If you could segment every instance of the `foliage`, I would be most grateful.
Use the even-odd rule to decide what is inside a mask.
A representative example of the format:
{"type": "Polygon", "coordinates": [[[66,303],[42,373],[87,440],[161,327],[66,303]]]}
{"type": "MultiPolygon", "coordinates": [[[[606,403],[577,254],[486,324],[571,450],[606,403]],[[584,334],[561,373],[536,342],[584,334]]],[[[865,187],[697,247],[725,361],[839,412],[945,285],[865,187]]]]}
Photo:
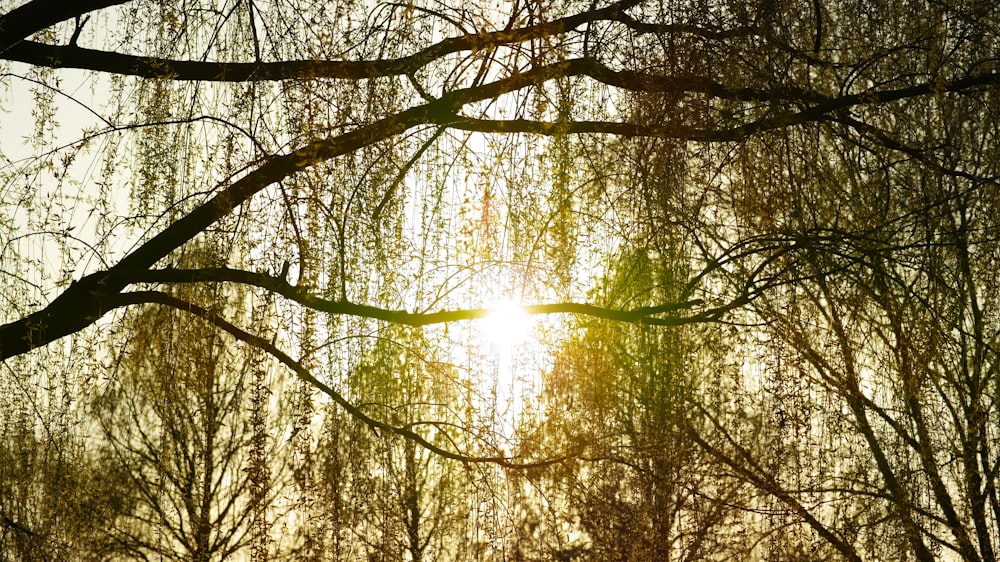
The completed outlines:
{"type": "Polygon", "coordinates": [[[997,323],[998,13],[990,2],[620,0],[616,2],[408,2],[32,0],[0,6],[4,131],[0,143],[0,432],[0,558],[7,559],[696,559],[995,560],[1000,543],[997,323]],[[540,320],[527,342],[491,343],[480,325],[492,305],[509,299],[540,320]]]}

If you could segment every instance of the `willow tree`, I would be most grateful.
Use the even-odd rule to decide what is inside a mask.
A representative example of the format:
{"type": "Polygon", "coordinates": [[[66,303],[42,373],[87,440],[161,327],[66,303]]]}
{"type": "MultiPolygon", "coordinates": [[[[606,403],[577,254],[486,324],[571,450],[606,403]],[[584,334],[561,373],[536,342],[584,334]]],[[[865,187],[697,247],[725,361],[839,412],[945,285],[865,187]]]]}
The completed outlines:
{"type": "MultiPolygon", "coordinates": [[[[238,353],[225,331],[171,308],[147,308],[126,321],[127,341],[115,359],[116,369],[91,408],[98,436],[91,436],[92,446],[100,451],[96,467],[119,484],[116,501],[105,503],[102,510],[107,521],[93,527],[102,535],[106,555],[123,559],[231,560],[255,546],[256,530],[284,522],[278,514],[288,511],[275,506],[288,484],[287,443],[269,434],[284,430],[276,409],[281,403],[259,393],[258,386],[268,384],[268,361],[258,353],[238,353]],[[258,454],[266,459],[266,465],[254,461],[258,454]]],[[[241,314],[239,294],[205,293],[203,287],[185,286],[175,295],[191,302],[225,306],[232,314],[241,314]]],[[[183,263],[205,265],[211,262],[211,251],[203,248],[185,254],[183,263]]],[[[268,551],[283,552],[289,544],[271,545],[268,551]]]]}
{"type": "Polygon", "coordinates": [[[431,435],[433,424],[399,423],[354,400],[346,374],[371,348],[362,343],[378,322],[462,332],[457,322],[482,318],[497,295],[522,300],[534,314],[568,313],[651,327],[738,320],[731,350],[774,362],[772,386],[743,386],[745,400],[691,401],[692,416],[678,426],[712,458],[775,505],[804,538],[800,545],[855,560],[878,555],[881,538],[926,560],[940,544],[969,559],[993,559],[996,539],[995,454],[989,447],[995,382],[989,321],[996,141],[996,13],[990,3],[732,2],[665,1],[383,4],[299,2],[165,3],[37,0],[5,8],[0,20],[0,57],[17,125],[31,131],[24,147],[5,140],[0,349],[7,379],[30,386],[59,380],[51,357],[75,357],[83,367],[62,384],[90,389],[119,345],[125,308],[169,307],[214,325],[248,347],[270,354],[303,383],[303,420],[314,388],[373,431],[397,434],[445,458],[523,467],[587,454],[588,443],[565,449],[465,449],[454,431],[431,435]],[[636,252],[635,225],[639,222],[683,236],[685,275],[655,301],[599,302],[590,289],[636,252]],[[782,404],[798,399],[794,428],[828,439],[839,412],[827,409],[822,423],[803,414],[817,408],[846,408],[856,438],[824,442],[830,451],[866,450],[858,465],[800,480],[785,478],[812,458],[781,431],[762,429],[760,404],[782,404]],[[251,305],[273,311],[266,326],[243,323],[226,307],[189,302],[172,289],[185,284],[241,284],[251,305]],[[634,182],[645,159],[602,159],[616,147],[652,137],[687,165],[650,171],[678,176],[670,182],[634,182]],[[882,357],[911,382],[893,395],[867,391],[881,365],[882,357]],[[223,250],[208,267],[173,267],[186,247],[207,242],[223,250]],[[840,520],[823,507],[844,481],[866,483],[843,492],[858,506],[840,520]],[[772,465],[761,464],[764,437],[785,448],[772,465]],[[960,471],[941,448],[958,432],[960,471]],[[647,190],[637,211],[618,206],[636,188],[647,190]],[[932,407],[952,421],[924,423],[932,407]],[[868,520],[866,506],[878,504],[886,517],[868,520]],[[957,283],[958,301],[941,289],[957,283]],[[814,401],[820,387],[832,402],[814,401]],[[928,352],[943,342],[949,355],[928,352]]]}

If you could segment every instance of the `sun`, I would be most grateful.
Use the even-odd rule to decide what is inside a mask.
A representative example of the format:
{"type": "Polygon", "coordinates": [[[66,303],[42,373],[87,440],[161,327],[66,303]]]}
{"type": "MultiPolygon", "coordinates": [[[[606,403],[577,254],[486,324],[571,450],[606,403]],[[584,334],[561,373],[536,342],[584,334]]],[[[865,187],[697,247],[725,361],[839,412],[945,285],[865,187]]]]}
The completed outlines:
{"type": "Polygon", "coordinates": [[[522,354],[526,351],[528,338],[533,326],[532,319],[521,306],[510,300],[502,300],[494,304],[480,326],[482,341],[485,345],[483,359],[486,365],[492,365],[481,380],[483,395],[486,401],[484,411],[489,413],[497,435],[509,439],[514,437],[517,420],[524,405],[526,392],[533,392],[524,386],[530,375],[522,362],[522,354]]]}
{"type": "Polygon", "coordinates": [[[526,341],[532,328],[532,318],[521,306],[510,300],[503,300],[490,307],[490,311],[483,321],[482,329],[486,340],[500,351],[506,351],[526,341]]]}

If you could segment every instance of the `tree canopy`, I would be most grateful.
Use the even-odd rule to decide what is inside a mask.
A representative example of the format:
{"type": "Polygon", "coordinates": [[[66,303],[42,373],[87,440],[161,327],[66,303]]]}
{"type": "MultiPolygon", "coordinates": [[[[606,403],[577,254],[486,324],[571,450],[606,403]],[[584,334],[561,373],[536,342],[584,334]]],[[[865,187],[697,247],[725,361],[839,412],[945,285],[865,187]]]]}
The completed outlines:
{"type": "Polygon", "coordinates": [[[601,560],[698,559],[995,560],[1000,541],[1000,411],[998,209],[1000,15],[990,2],[624,0],[610,3],[515,0],[473,2],[34,0],[0,6],[3,123],[0,138],[0,390],[0,551],[3,559],[518,559],[601,560]],[[526,333],[493,340],[482,325],[500,303],[513,301],[535,320],[526,333]]]}

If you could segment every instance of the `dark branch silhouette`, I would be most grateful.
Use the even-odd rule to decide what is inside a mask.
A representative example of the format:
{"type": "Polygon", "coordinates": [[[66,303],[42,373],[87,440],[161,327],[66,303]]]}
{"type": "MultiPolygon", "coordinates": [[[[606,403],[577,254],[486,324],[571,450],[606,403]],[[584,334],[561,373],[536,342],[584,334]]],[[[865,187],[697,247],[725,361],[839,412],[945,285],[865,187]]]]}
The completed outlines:
{"type": "MultiPolygon", "coordinates": [[[[283,296],[307,308],[334,315],[342,315],[367,318],[413,327],[486,318],[491,311],[485,308],[424,312],[414,312],[395,310],[348,302],[324,299],[311,294],[307,289],[289,284],[283,277],[228,268],[169,269],[140,270],[123,273],[135,283],[167,283],[230,282],[259,287],[283,296]]],[[[617,310],[581,303],[561,303],[526,305],[521,308],[530,315],[569,314],[594,317],[629,323],[668,326],[674,326],[703,321],[718,315],[718,310],[709,310],[687,316],[660,316],[664,314],[697,307],[705,303],[698,300],[625,310],[617,310]]]]}

